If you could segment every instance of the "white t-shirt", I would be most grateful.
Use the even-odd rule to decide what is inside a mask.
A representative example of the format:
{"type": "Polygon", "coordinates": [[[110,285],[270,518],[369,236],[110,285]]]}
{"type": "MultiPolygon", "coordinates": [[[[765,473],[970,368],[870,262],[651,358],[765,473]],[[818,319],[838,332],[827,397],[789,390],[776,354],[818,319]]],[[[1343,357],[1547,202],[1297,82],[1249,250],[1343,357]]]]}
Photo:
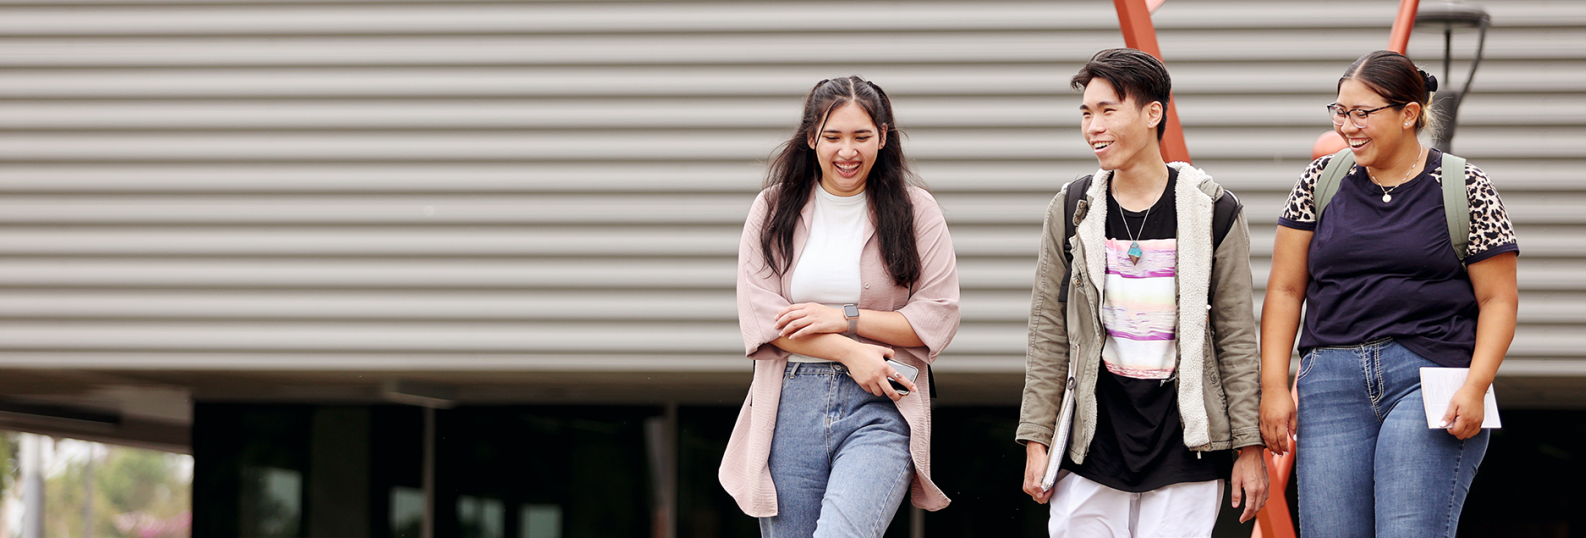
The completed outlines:
{"type": "MultiPolygon", "coordinates": [[[[861,293],[860,258],[864,244],[864,225],[870,214],[865,193],[844,197],[833,195],[817,185],[809,238],[791,273],[791,300],[795,303],[812,302],[839,308],[846,304],[858,304],[861,293]]],[[[789,360],[797,362],[831,362],[794,353],[789,360]]]]}

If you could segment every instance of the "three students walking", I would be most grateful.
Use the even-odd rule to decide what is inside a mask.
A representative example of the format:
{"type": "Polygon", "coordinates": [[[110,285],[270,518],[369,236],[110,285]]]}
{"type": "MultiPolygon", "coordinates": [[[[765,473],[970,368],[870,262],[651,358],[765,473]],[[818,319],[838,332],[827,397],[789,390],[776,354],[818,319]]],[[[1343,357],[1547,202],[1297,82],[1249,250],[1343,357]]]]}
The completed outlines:
{"type": "MultiPolygon", "coordinates": [[[[1513,336],[1517,301],[1515,236],[1495,190],[1478,167],[1419,144],[1436,81],[1396,52],[1368,53],[1347,70],[1327,111],[1350,149],[1312,162],[1296,186],[1281,216],[1258,337],[1249,260],[1251,245],[1242,202],[1201,169],[1162,160],[1160,145],[1172,81],[1161,61],[1135,49],[1099,51],[1070,81],[1080,93],[1081,134],[1101,169],[1060,188],[1046,212],[1031,302],[1025,381],[1016,439],[1027,448],[1023,491],[1050,508],[1050,537],[1209,537],[1226,490],[1242,521],[1252,519],[1270,494],[1262,450],[1284,453],[1299,438],[1300,523],[1304,536],[1454,536],[1465,493],[1486,448],[1481,401],[1513,336]],[[1426,429],[1417,371],[1422,366],[1470,367],[1470,374],[1450,405],[1444,429],[1426,429]],[[1288,394],[1289,364],[1304,305],[1297,413],[1288,394]],[[1069,436],[1054,438],[1065,395],[1074,402],[1069,436]],[[1052,457],[1063,470],[1050,490],[1041,482],[1052,457]]],[[[722,463],[720,481],[747,514],[759,518],[762,536],[882,536],[906,493],[916,507],[938,511],[950,502],[930,478],[930,367],[959,329],[959,295],[955,256],[943,213],[909,168],[890,99],[875,82],[851,77],[820,81],[806,98],[798,126],[773,157],[764,188],[750,210],[739,249],[738,308],[746,356],[755,359],[754,378],[722,463]]]]}

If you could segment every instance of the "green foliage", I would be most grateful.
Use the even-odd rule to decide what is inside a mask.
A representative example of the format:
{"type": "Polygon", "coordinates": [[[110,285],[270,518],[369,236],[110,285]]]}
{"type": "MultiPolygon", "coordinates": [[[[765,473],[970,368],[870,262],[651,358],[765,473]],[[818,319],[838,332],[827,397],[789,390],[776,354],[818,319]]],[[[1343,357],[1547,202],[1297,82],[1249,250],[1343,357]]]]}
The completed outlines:
{"type": "Polygon", "coordinates": [[[20,470],[19,451],[20,447],[17,435],[12,432],[0,431],[0,498],[4,498],[20,477],[20,470]]]}
{"type": "Polygon", "coordinates": [[[92,461],[73,461],[61,472],[48,478],[46,486],[46,536],[83,537],[85,494],[87,490],[86,472],[92,482],[92,536],[138,538],[147,536],[172,537],[189,535],[191,477],[181,463],[180,456],[156,451],[110,446],[102,446],[93,453],[92,461]]]}

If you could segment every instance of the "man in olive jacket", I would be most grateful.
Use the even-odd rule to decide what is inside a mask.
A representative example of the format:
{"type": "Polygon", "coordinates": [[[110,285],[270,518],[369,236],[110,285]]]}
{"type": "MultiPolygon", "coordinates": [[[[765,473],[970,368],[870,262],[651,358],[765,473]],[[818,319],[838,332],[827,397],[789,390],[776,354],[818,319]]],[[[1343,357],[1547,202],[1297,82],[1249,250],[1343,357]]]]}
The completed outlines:
{"type": "Polygon", "coordinates": [[[1062,537],[1210,536],[1225,485],[1232,488],[1232,506],[1243,505],[1242,522],[1251,519],[1266,501],[1267,483],[1259,426],[1259,357],[1254,319],[1247,224],[1237,200],[1202,171],[1183,163],[1163,163],[1160,149],[1171,82],[1161,61],[1134,49],[1109,49],[1096,54],[1071,81],[1082,92],[1082,133],[1102,166],[1091,179],[1065,185],[1048,206],[1029,322],[1026,380],[1017,439],[1028,448],[1024,490],[1040,503],[1051,502],[1050,535],[1062,537]],[[1051,451],[1062,458],[1062,476],[1050,490],[1040,488],[1071,368],[1074,376],[1076,406],[1065,451],[1051,451]],[[1068,190],[1083,186],[1072,214],[1067,216],[1068,190]]]}

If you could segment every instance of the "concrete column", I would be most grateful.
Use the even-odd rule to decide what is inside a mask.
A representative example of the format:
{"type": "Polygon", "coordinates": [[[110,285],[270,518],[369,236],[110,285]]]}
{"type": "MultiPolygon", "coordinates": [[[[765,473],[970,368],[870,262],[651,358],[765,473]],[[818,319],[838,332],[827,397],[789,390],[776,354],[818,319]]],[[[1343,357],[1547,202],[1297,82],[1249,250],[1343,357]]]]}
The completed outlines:
{"type": "Polygon", "coordinates": [[[44,538],[44,501],[43,452],[45,437],[35,434],[21,433],[19,439],[20,447],[23,500],[24,507],[21,538],[44,538]]]}
{"type": "Polygon", "coordinates": [[[95,462],[95,455],[97,451],[97,445],[90,445],[84,462],[82,475],[84,495],[84,500],[82,508],[83,538],[94,538],[94,524],[93,507],[95,496],[95,482],[94,478],[95,462]]]}

